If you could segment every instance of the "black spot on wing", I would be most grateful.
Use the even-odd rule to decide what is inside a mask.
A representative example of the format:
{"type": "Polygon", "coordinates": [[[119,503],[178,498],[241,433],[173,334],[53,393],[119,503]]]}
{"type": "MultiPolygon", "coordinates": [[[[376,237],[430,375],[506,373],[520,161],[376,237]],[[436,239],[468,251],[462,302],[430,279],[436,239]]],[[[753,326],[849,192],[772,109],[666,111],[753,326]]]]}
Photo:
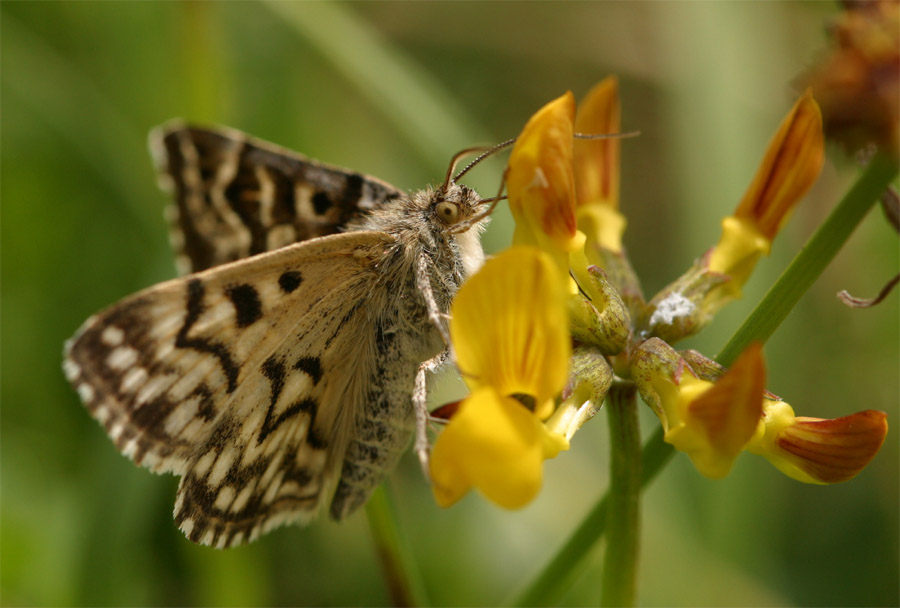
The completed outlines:
{"type": "Polygon", "coordinates": [[[269,379],[271,386],[271,402],[274,406],[284,387],[286,373],[284,364],[273,356],[270,356],[263,364],[261,371],[266,378],[269,379]]]}
{"type": "Polygon", "coordinates": [[[322,379],[323,372],[320,359],[317,357],[306,356],[299,358],[294,367],[299,370],[305,372],[312,380],[314,386],[322,379]]]}
{"type": "Polygon", "coordinates": [[[238,327],[244,328],[254,323],[262,317],[262,308],[258,292],[253,286],[246,284],[242,284],[234,286],[225,289],[226,294],[231,301],[236,311],[236,320],[238,327]]]}
{"type": "MultiPolygon", "coordinates": [[[[328,446],[328,441],[315,427],[311,425],[306,438],[306,443],[313,448],[319,450],[325,450],[328,446]]],[[[311,405],[315,408],[315,401],[311,405]]]]}
{"type": "Polygon", "coordinates": [[[320,442],[313,437],[313,428],[317,411],[317,402],[312,397],[306,397],[294,403],[288,407],[280,414],[276,416],[275,411],[276,406],[284,387],[287,372],[283,362],[271,356],[263,364],[261,371],[269,380],[271,385],[270,400],[258,439],[260,444],[281,425],[301,412],[309,413],[309,431],[307,441],[314,447],[320,449],[320,442]]]}
{"type": "MultiPolygon", "coordinates": [[[[240,254],[238,258],[248,255],[254,255],[268,250],[267,243],[267,234],[269,227],[264,224],[261,217],[261,205],[263,185],[256,172],[257,166],[248,161],[250,150],[248,146],[242,143],[239,155],[238,169],[232,179],[223,190],[224,195],[231,209],[238,215],[244,228],[249,233],[250,239],[249,250],[240,254]]],[[[206,196],[212,197],[211,189],[206,196]]],[[[214,206],[210,199],[210,207],[214,206]]]]}
{"type": "Polygon", "coordinates": [[[332,201],[326,192],[318,191],[312,196],[312,202],[316,215],[325,215],[332,206],[332,201]]]}
{"type": "Polygon", "coordinates": [[[298,271],[286,271],[280,276],[278,280],[280,288],[286,293],[291,293],[297,289],[302,283],[302,274],[298,271]]]}
{"type": "Polygon", "coordinates": [[[269,166],[269,175],[275,185],[273,214],[275,223],[291,223],[296,216],[296,204],[294,184],[291,179],[278,168],[269,166]]]}
{"type": "Polygon", "coordinates": [[[179,348],[187,348],[211,354],[218,359],[228,382],[227,392],[231,393],[236,389],[239,370],[227,348],[223,344],[201,337],[188,337],[189,332],[204,310],[203,300],[205,293],[205,288],[201,280],[196,278],[189,281],[187,291],[187,310],[184,322],[176,337],[175,346],[179,348]]]}
{"type": "Polygon", "coordinates": [[[309,469],[304,467],[301,468],[292,466],[290,470],[284,475],[284,481],[292,481],[301,487],[305,487],[312,484],[316,478],[309,469]]]}
{"type": "Polygon", "coordinates": [[[364,178],[359,173],[352,173],[347,175],[347,182],[342,194],[341,204],[348,207],[355,206],[362,197],[363,191],[364,178]]]}

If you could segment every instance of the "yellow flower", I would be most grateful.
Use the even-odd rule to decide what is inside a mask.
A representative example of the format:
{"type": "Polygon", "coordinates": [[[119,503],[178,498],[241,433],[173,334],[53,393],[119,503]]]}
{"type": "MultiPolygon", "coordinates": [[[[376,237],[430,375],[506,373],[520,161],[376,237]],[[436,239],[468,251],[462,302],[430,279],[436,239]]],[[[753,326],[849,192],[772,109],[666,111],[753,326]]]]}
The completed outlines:
{"type": "MultiPolygon", "coordinates": [[[[622,250],[622,235],[626,226],[626,220],[619,211],[620,139],[614,138],[591,140],[580,139],[574,142],[574,165],[578,228],[587,235],[588,241],[616,253],[622,250]]],[[[575,132],[587,135],[615,134],[619,132],[621,111],[618,93],[618,78],[610,76],[594,86],[585,98],[579,105],[575,120],[575,132]]]]}
{"type": "Polygon", "coordinates": [[[579,105],[575,119],[575,132],[585,135],[613,135],[605,139],[576,139],[574,143],[574,166],[578,230],[587,236],[584,249],[570,253],[570,265],[578,283],[598,308],[602,310],[602,295],[599,305],[596,299],[600,294],[584,287],[591,282],[584,270],[590,266],[596,266],[604,271],[609,283],[616,288],[631,315],[639,315],[645,303],[639,281],[626,256],[621,240],[628,222],[619,210],[620,156],[621,141],[614,135],[620,132],[621,108],[618,92],[618,78],[610,76],[594,86],[579,105]]]}
{"type": "Polygon", "coordinates": [[[542,421],[552,414],[556,397],[566,384],[571,350],[564,292],[557,268],[548,255],[532,247],[513,247],[490,260],[459,291],[452,305],[450,329],[457,365],[472,394],[464,400],[436,442],[432,453],[430,469],[435,497],[441,506],[450,506],[474,486],[495,503],[508,508],[521,507],[535,496],[541,485],[543,460],[569,447],[564,436],[548,431],[542,421]]]}
{"type": "Polygon", "coordinates": [[[801,482],[821,484],[835,483],[851,479],[869,463],[883,444],[887,431],[887,422],[885,413],[870,410],[831,420],[796,416],[789,404],[764,391],[764,370],[760,345],[750,345],[728,371],[694,351],[677,352],[660,339],[652,338],[641,345],[635,354],[632,373],[642,397],[658,415],[665,431],[664,440],[687,454],[700,473],[717,479],[728,473],[737,454],[743,450],[764,456],[783,473],[801,482]]]}
{"type": "Polygon", "coordinates": [[[818,176],[824,160],[824,145],[821,113],[809,90],[796,103],[771,141],[761,164],[751,184],[733,215],[723,219],[723,232],[719,242],[709,256],[708,270],[730,276],[732,280],[720,288],[720,295],[726,299],[736,298],[760,256],[769,252],[771,242],[795,206],[809,189],[818,176]]]}
{"type": "Polygon", "coordinates": [[[722,478],[729,472],[736,457],[754,435],[761,417],[765,375],[760,344],[753,345],[744,352],[730,369],[714,382],[700,378],[688,364],[670,347],[661,340],[654,338],[644,343],[637,352],[632,368],[636,382],[643,398],[653,406],[663,425],[665,441],[689,456],[697,469],[707,477],[722,478]]]}
{"type": "Polygon", "coordinates": [[[835,419],[796,417],[790,405],[786,402],[766,399],[764,406],[764,417],[746,450],[764,456],[781,471],[792,478],[806,483],[825,484],[846,481],[856,476],[874,457],[883,443],[888,429],[886,413],[870,410],[835,419]]]}
{"type": "Polygon", "coordinates": [[[476,487],[492,502],[509,509],[520,508],[532,500],[542,486],[542,464],[545,459],[554,457],[561,449],[567,449],[568,445],[563,436],[549,433],[539,419],[515,399],[503,396],[491,388],[481,388],[476,390],[462,403],[446,429],[442,431],[433,449],[431,460],[431,474],[435,498],[440,506],[449,507],[466,494],[471,487],[476,487]]]}
{"type": "Polygon", "coordinates": [[[574,171],[572,166],[575,103],[573,94],[569,92],[540,109],[528,122],[516,142],[510,154],[506,179],[510,208],[516,223],[513,243],[517,245],[533,245],[549,253],[560,269],[566,268],[567,254],[581,247],[584,239],[576,233],[574,171]]]}
{"type": "Polygon", "coordinates": [[[564,296],[553,281],[557,280],[557,271],[546,254],[530,247],[512,247],[491,260],[459,290],[452,306],[450,332],[459,369],[470,388],[492,387],[504,395],[527,394],[535,398],[535,410],[542,419],[552,414],[554,398],[566,383],[569,357],[571,353],[564,296]]]}
{"type": "MultiPolygon", "coordinates": [[[[628,334],[626,309],[604,273],[591,273],[585,251],[585,235],[576,229],[575,214],[574,125],[575,105],[573,95],[569,92],[544,106],[530,119],[517,139],[509,160],[507,178],[510,207],[516,222],[513,244],[534,245],[549,254],[559,269],[561,279],[570,297],[569,305],[573,334],[577,339],[602,347],[604,352],[615,353],[623,349],[628,334]],[[570,267],[575,280],[569,277],[570,267]]],[[[588,179],[582,188],[585,196],[594,196],[585,191],[610,193],[609,185],[592,185],[588,179]]],[[[597,154],[589,150],[591,154],[580,161],[586,165],[599,160],[597,154]]],[[[585,175],[596,173],[595,169],[586,168],[585,175]]],[[[595,113],[599,111],[595,104],[587,107],[595,113]]],[[[589,111],[588,119],[597,122],[589,111]]],[[[602,205],[598,200],[588,206],[602,205]]]]}
{"type": "Polygon", "coordinates": [[[821,169],[824,157],[821,115],[812,95],[808,91],[797,102],[776,133],[750,186],[733,214],[723,220],[723,231],[718,244],[684,274],[654,296],[649,304],[647,333],[664,339],[672,343],[704,328],[724,305],[741,295],[741,290],[762,254],[768,254],[773,239],[797,203],[812,185],[821,169]]]}

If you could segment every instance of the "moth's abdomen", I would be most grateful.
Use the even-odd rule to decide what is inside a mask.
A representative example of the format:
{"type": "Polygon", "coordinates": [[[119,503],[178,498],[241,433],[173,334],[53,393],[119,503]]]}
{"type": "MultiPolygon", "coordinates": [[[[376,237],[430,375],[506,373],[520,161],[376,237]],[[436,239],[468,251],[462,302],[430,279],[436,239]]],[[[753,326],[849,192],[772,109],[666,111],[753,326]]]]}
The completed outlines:
{"type": "Polygon", "coordinates": [[[409,406],[409,394],[404,396],[408,412],[403,418],[388,416],[383,419],[368,418],[364,421],[365,431],[362,436],[354,437],[348,445],[341,471],[340,480],[330,507],[330,516],[336,520],[341,520],[361,506],[367,501],[370,494],[386,475],[394,469],[400,457],[409,444],[414,430],[414,423],[409,406]]]}
{"type": "MultiPolygon", "coordinates": [[[[364,504],[373,490],[394,467],[409,444],[415,429],[415,419],[411,399],[417,370],[420,363],[437,354],[441,348],[440,336],[417,305],[401,306],[396,314],[414,323],[382,322],[391,329],[376,328],[375,347],[377,353],[374,372],[366,394],[365,402],[359,409],[354,430],[347,445],[339,481],[330,506],[330,516],[339,521],[364,504]]],[[[411,302],[409,297],[397,299],[407,305],[411,302]]]]}

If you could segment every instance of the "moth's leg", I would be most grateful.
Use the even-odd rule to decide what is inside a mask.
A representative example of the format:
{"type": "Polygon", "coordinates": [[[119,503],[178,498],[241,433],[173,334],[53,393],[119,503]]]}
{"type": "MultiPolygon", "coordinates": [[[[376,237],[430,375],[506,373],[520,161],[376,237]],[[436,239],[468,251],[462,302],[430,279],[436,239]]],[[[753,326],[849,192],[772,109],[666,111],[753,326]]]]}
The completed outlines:
{"type": "Polygon", "coordinates": [[[436,327],[441,335],[446,348],[450,348],[450,337],[447,329],[446,322],[448,315],[440,310],[436,301],[428,272],[428,262],[425,255],[420,255],[417,262],[416,273],[416,284],[425,301],[429,319],[436,327]]]}
{"type": "Polygon", "coordinates": [[[430,481],[429,466],[430,445],[428,439],[427,433],[429,414],[427,407],[427,374],[436,372],[440,367],[450,359],[450,350],[445,350],[434,357],[422,363],[417,370],[412,398],[416,420],[416,433],[414,449],[426,478],[430,481]]]}

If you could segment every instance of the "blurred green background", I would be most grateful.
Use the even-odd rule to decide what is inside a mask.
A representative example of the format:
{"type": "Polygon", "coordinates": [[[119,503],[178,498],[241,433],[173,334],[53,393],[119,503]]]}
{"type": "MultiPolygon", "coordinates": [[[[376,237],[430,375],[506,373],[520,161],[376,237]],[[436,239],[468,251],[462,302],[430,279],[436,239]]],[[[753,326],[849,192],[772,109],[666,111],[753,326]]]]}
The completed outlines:
{"type": "MultiPolygon", "coordinates": [[[[0,6],[2,202],[2,436],[0,602],[4,605],[376,605],[389,603],[363,512],[340,525],[325,521],[276,531],[251,546],[220,552],[189,544],[170,521],[176,478],[153,476],[118,455],[98,425],[87,414],[60,372],[62,342],[90,315],[115,300],[175,274],[146,143],[147,130],[173,117],[230,125],[326,161],[379,176],[407,190],[441,179],[451,155],[463,147],[511,138],[539,106],[570,88],[579,97],[609,72],[620,75],[625,129],[643,133],[623,142],[622,206],[630,221],[625,243],[649,293],[665,285],[717,239],[720,219],[739,201],[773,132],[795,97],[792,81],[823,50],[826,24],[838,9],[832,3],[386,3],[342,4],[3,2],[0,6]]],[[[639,598],[644,605],[899,605],[898,594],[898,394],[898,294],[873,310],[848,310],[833,297],[841,289],[872,296],[898,267],[897,238],[875,210],[766,347],[771,389],[791,402],[799,415],[835,417],[868,408],[886,410],[893,428],[878,458],[855,480],[835,487],[814,487],[792,482],[759,458],[742,454],[729,478],[714,483],[698,475],[684,456],[677,456],[646,494],[639,598]]],[[[521,512],[504,512],[473,494],[449,511],[437,508],[412,459],[406,459],[389,483],[432,602],[441,605],[492,605],[524,583],[541,567],[607,487],[606,417],[600,416],[576,436],[571,451],[548,463],[541,497],[521,512]]],[[[745,289],[745,299],[725,310],[708,330],[687,344],[713,356],[849,185],[856,170],[833,149],[822,176],[745,289]]],[[[599,601],[599,551],[563,603],[581,606],[599,601]]],[[[473,171],[469,183],[490,194],[497,189],[502,159],[473,171]]],[[[507,245],[510,227],[501,210],[485,242],[490,251],[507,245]]],[[[460,390],[450,379],[438,401],[460,390]]],[[[645,434],[656,428],[652,416],[643,416],[645,434]]]]}

